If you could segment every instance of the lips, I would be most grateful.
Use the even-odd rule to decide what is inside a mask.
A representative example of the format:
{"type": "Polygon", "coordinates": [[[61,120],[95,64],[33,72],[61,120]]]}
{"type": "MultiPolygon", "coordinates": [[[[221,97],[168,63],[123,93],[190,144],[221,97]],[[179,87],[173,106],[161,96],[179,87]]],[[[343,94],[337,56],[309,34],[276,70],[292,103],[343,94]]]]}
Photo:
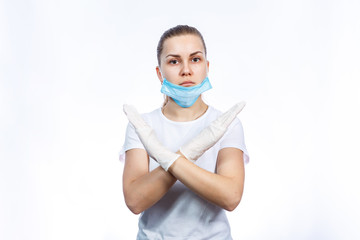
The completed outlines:
{"type": "Polygon", "coordinates": [[[187,86],[191,86],[195,84],[194,82],[190,81],[185,81],[183,82],[179,85],[186,87],[187,86]]]}

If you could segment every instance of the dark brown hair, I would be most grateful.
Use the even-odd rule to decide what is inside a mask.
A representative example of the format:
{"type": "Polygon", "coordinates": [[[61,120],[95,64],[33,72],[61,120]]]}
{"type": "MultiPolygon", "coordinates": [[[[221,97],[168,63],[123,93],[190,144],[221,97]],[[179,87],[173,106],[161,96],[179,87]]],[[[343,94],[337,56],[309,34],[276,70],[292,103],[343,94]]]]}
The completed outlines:
{"type": "Polygon", "coordinates": [[[158,43],[157,50],[157,57],[159,67],[160,65],[160,57],[163,50],[164,41],[172,37],[190,34],[200,37],[201,40],[203,44],[205,52],[205,57],[207,53],[205,42],[201,33],[194,27],[193,27],[186,25],[178,25],[172,28],[171,28],[164,32],[160,39],[158,43]]]}

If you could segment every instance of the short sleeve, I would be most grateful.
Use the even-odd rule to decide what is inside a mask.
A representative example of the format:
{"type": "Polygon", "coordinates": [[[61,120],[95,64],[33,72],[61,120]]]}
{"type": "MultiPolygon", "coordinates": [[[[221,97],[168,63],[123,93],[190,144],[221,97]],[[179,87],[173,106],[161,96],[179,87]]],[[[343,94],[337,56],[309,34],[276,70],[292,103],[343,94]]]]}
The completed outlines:
{"type": "Polygon", "coordinates": [[[126,158],[124,156],[126,151],[132,149],[136,148],[145,149],[138,136],[136,133],[134,128],[132,124],[128,123],[126,131],[124,144],[120,152],[120,161],[122,161],[126,158]]]}
{"type": "Polygon", "coordinates": [[[237,118],[236,118],[233,123],[232,123],[220,142],[220,149],[230,147],[237,148],[243,151],[244,155],[244,162],[247,163],[249,162],[249,156],[245,143],[243,127],[241,121],[237,118]]]}

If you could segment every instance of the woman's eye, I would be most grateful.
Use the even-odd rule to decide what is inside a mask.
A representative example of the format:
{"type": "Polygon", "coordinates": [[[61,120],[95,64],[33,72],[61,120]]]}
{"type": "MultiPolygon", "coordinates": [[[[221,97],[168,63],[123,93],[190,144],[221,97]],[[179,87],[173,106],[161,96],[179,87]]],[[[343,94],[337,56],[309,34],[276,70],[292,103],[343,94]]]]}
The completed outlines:
{"type": "Polygon", "coordinates": [[[172,64],[177,64],[179,62],[176,60],[170,60],[169,63],[172,64]]]}
{"type": "Polygon", "coordinates": [[[192,61],[195,62],[199,62],[201,59],[197,57],[195,58],[193,58],[192,61]]]}

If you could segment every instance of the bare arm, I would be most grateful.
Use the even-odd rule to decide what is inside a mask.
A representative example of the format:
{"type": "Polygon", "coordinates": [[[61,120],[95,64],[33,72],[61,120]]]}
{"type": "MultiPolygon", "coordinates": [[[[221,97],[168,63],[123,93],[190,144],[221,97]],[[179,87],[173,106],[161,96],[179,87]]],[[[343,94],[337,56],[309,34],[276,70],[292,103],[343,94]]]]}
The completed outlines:
{"type": "Polygon", "coordinates": [[[212,173],[198,167],[193,163],[188,160],[194,161],[218,141],[225,132],[227,128],[244,106],[244,103],[239,103],[223,114],[218,119],[214,121],[180,151],[176,154],[168,150],[159,142],[153,129],[143,120],[134,107],[124,105],[124,110],[129,120],[133,125],[141,141],[149,153],[166,171],[164,172],[160,167],[154,170],[149,173],[148,163],[148,156],[145,150],[141,149],[137,149],[129,150],[126,154],[126,160],[123,177],[124,193],[126,203],[132,212],[139,213],[150,207],[158,201],[171,187],[178,179],[195,192],[204,198],[230,211],[236,208],[241,198],[243,189],[244,177],[243,155],[242,151],[234,148],[229,148],[223,149],[218,153],[217,168],[217,173],[212,173]],[[186,153],[185,156],[190,156],[190,159],[186,159],[181,152],[186,153]]]}
{"type": "Polygon", "coordinates": [[[209,201],[229,211],[234,210],[240,202],[242,196],[244,184],[244,170],[243,153],[241,150],[234,148],[225,148],[219,151],[217,162],[217,168],[216,173],[212,173],[201,168],[189,161],[185,157],[181,157],[174,162],[169,168],[169,172],[180,181],[200,196],[209,201]]]}
{"type": "Polygon", "coordinates": [[[148,156],[145,150],[141,149],[133,149],[126,152],[126,158],[123,176],[123,189],[126,204],[133,213],[138,214],[150,207],[163,197],[166,192],[173,186],[177,179],[200,196],[209,201],[229,211],[235,210],[240,201],[242,196],[244,184],[244,173],[243,152],[235,148],[226,148],[219,151],[217,163],[217,169],[216,173],[212,173],[201,168],[189,161],[184,157],[178,158],[166,173],[160,166],[149,173],[148,169],[148,156]]]}
{"type": "Polygon", "coordinates": [[[148,155],[144,149],[131,149],[126,152],[126,158],[123,175],[123,191],[126,204],[133,213],[138,214],[155,204],[171,187],[177,180],[170,173],[165,171],[162,167],[158,167],[149,173],[149,160],[148,155]]]}

